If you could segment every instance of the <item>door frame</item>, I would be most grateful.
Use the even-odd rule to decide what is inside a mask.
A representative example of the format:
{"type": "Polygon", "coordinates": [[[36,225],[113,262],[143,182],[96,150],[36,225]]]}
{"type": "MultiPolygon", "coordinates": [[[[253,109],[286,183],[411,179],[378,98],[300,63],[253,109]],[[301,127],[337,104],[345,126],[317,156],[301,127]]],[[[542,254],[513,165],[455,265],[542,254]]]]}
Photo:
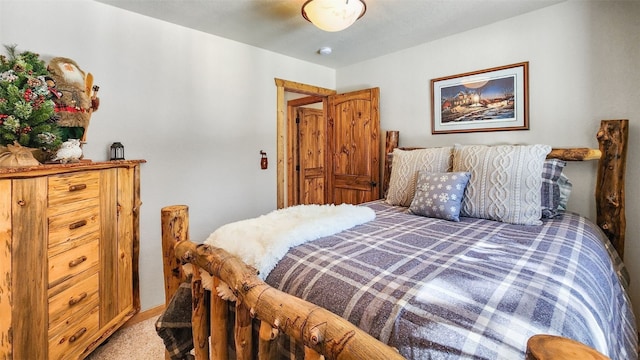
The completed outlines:
{"type": "Polygon", "coordinates": [[[275,82],[277,89],[277,112],[276,116],[277,134],[277,142],[276,146],[277,156],[276,172],[277,198],[277,209],[285,208],[285,164],[286,160],[285,153],[285,149],[287,142],[287,122],[285,121],[287,110],[287,104],[285,98],[285,92],[295,93],[326,98],[327,96],[337,94],[336,90],[328,89],[296,82],[275,78],[275,82]]]}

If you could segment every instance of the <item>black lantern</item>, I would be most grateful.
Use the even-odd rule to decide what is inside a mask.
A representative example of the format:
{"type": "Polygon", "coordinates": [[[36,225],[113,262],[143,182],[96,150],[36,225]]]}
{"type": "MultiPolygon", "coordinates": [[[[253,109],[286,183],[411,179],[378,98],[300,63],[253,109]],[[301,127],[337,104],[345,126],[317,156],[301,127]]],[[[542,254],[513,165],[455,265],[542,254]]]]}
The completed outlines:
{"type": "Polygon", "coordinates": [[[122,143],[119,142],[115,142],[111,145],[110,150],[110,160],[124,160],[124,147],[122,143]]]}

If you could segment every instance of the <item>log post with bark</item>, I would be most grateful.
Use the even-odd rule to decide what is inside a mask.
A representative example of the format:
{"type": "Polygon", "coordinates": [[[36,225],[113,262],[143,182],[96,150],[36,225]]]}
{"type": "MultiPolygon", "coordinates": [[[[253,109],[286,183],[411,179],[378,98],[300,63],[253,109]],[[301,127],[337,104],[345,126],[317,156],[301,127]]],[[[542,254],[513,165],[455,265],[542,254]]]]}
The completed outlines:
{"type": "Polygon", "coordinates": [[[381,188],[382,192],[380,197],[384,198],[388,190],[390,177],[391,173],[392,159],[392,153],[394,149],[398,147],[399,135],[399,131],[392,131],[390,130],[386,132],[385,147],[384,160],[385,158],[383,184],[381,188]]]}
{"type": "Polygon", "coordinates": [[[229,310],[227,301],[215,295],[216,289],[220,284],[220,280],[216,277],[212,277],[213,281],[212,290],[212,295],[210,298],[210,319],[216,319],[216,321],[210,321],[211,357],[214,359],[222,359],[226,360],[229,358],[228,351],[228,337],[227,326],[229,314],[229,310]]]}
{"type": "MultiPolygon", "coordinates": [[[[176,259],[174,248],[177,242],[189,239],[189,226],[188,207],[184,205],[165,206],[161,211],[163,266],[165,293],[165,304],[169,304],[172,298],[184,280],[185,275],[182,266],[177,258],[176,259]]],[[[169,353],[165,350],[165,360],[170,360],[171,358],[169,353]]]]}
{"type": "Polygon", "coordinates": [[[596,133],[602,155],[598,169],[596,188],[597,214],[597,225],[602,228],[622,259],[624,255],[624,246],[626,225],[625,204],[625,181],[628,129],[628,120],[602,120],[600,130],[596,133]]]}
{"type": "Polygon", "coordinates": [[[194,350],[196,358],[203,358],[209,355],[209,339],[207,317],[207,311],[205,291],[201,276],[198,267],[194,265],[193,268],[193,275],[191,283],[192,293],[192,327],[194,350]]]}

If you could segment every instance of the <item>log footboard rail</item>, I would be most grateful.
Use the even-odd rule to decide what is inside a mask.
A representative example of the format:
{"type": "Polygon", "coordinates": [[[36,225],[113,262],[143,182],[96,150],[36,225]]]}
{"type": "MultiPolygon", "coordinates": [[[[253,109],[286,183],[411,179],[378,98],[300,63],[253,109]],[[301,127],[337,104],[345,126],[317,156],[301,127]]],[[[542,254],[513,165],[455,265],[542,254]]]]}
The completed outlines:
{"type": "Polygon", "coordinates": [[[192,292],[193,300],[192,326],[196,359],[209,359],[209,353],[216,359],[228,359],[228,343],[226,326],[228,315],[228,302],[212,294],[210,304],[210,332],[207,326],[204,291],[198,268],[205,270],[214,277],[214,289],[220,280],[228,284],[236,297],[234,340],[237,359],[252,359],[252,322],[254,318],[260,321],[258,348],[258,359],[274,359],[276,354],[276,338],[282,334],[286,334],[305,347],[305,359],[321,359],[321,355],[328,359],[404,359],[397,350],[379,341],[346,320],[320,307],[271,287],[257,276],[257,270],[245,264],[242,260],[222,249],[190,242],[188,234],[188,207],[184,205],[167,206],[162,209],[162,237],[165,262],[165,287],[167,299],[171,298],[183,280],[184,275],[180,262],[193,264],[192,292]],[[211,349],[209,349],[209,331],[211,335],[211,349]]]}

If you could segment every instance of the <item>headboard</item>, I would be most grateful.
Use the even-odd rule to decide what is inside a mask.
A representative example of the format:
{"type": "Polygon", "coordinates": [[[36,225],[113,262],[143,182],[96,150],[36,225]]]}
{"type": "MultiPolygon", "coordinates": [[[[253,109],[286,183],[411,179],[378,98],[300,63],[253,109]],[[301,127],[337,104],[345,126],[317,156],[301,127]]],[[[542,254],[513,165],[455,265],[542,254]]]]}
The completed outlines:
{"type": "MultiPolygon", "coordinates": [[[[626,225],[625,208],[625,191],[624,191],[628,134],[628,119],[620,120],[602,120],[596,136],[599,144],[599,149],[585,148],[555,148],[548,154],[547,158],[554,158],[569,161],[577,161],[598,160],[598,165],[595,194],[597,216],[596,223],[604,232],[609,239],[621,258],[623,258],[626,225]]],[[[392,153],[395,148],[406,150],[419,149],[423,147],[398,147],[399,131],[387,131],[386,136],[385,151],[386,155],[382,190],[384,195],[388,190],[392,164],[392,153]]]]}

